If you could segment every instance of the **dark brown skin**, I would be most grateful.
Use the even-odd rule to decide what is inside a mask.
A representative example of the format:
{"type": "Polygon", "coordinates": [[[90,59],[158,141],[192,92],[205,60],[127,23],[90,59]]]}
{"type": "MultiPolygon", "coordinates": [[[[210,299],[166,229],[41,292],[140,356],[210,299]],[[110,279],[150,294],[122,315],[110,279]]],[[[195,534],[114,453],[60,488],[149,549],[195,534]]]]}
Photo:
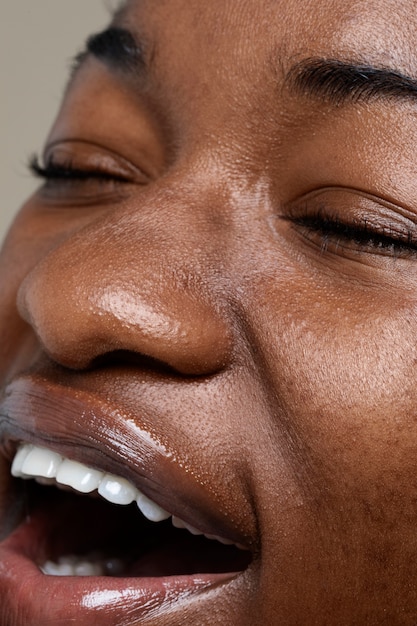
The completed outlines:
{"type": "Polygon", "coordinates": [[[411,99],[385,98],[339,104],[300,92],[284,79],[293,64],[313,56],[393,69],[417,77],[415,3],[410,0],[289,0],[144,0],[130,2],[119,23],[145,38],[151,65],[147,79],[135,78],[91,56],[84,62],[74,78],[46,145],[46,159],[129,179],[122,183],[110,179],[51,184],[27,201],[10,232],[1,256],[0,365],[3,388],[19,373],[48,366],[52,378],[110,401],[128,415],[144,405],[141,426],[155,430],[152,413],[166,416],[156,427],[159,436],[201,470],[201,477],[238,524],[257,556],[238,610],[230,592],[216,601],[211,611],[205,603],[186,618],[154,623],[235,625],[362,624],[413,625],[417,620],[417,441],[416,418],[417,396],[417,250],[409,241],[417,238],[417,142],[416,105],[411,99]],[[323,231],[321,224],[336,219],[351,226],[366,223],[376,234],[363,237],[323,231]],[[104,367],[94,365],[103,356],[104,367]]]}

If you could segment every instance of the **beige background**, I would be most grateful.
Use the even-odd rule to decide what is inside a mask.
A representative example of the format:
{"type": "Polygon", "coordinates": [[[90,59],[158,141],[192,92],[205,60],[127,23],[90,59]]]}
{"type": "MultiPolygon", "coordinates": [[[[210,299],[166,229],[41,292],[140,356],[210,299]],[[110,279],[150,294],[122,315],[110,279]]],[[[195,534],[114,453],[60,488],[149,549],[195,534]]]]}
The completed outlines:
{"type": "Polygon", "coordinates": [[[1,121],[0,132],[1,143],[0,164],[1,205],[0,210],[0,241],[14,213],[34,188],[36,184],[27,172],[26,163],[30,155],[41,150],[46,135],[56,113],[73,55],[80,49],[87,35],[102,28],[108,20],[110,12],[109,8],[118,4],[112,0],[0,0],[0,83],[1,87],[0,110],[1,121]]]}

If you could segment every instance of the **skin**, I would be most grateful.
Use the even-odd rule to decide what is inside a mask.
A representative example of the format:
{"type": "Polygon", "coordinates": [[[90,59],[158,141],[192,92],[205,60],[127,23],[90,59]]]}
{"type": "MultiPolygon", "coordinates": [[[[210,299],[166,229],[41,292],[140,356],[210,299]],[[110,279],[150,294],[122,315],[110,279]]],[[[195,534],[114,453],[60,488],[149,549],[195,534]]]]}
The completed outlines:
{"type": "MultiPolygon", "coordinates": [[[[3,391],[23,372],[38,372],[52,382],[109,401],[198,471],[199,481],[241,532],[254,554],[254,563],[235,603],[233,589],[182,614],[156,619],[152,624],[289,624],[415,624],[417,616],[417,547],[416,420],[417,252],[322,233],[292,219],[326,211],[350,223],[361,217],[392,236],[404,226],[417,237],[416,131],[414,102],[383,99],[337,106],[290,89],[284,78],[293,63],[307,57],[351,59],[417,75],[415,4],[410,0],[310,0],[301,4],[295,0],[146,0],[130,2],[119,23],[143,34],[152,49],[152,68],[146,81],[136,80],[89,57],[74,76],[46,145],[46,152],[84,169],[95,167],[115,175],[123,168],[132,174],[127,184],[109,180],[53,185],[36,193],[21,210],[2,249],[0,271],[0,372],[3,391]]],[[[9,460],[4,460],[0,512],[6,536],[9,528],[9,460]]]]}

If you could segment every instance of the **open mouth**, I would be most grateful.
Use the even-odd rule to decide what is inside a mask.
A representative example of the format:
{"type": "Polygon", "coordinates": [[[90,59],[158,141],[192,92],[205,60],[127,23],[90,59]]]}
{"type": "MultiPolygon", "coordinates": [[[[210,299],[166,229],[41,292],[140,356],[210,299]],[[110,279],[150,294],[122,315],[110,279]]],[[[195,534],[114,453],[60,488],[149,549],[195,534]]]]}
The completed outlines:
{"type": "MultiPolygon", "coordinates": [[[[255,517],[239,477],[233,472],[224,477],[215,467],[211,475],[200,474],[206,467],[198,449],[193,460],[183,459],[181,437],[174,432],[171,446],[161,443],[159,435],[143,427],[141,414],[131,419],[96,396],[61,386],[42,378],[23,377],[11,382],[0,405],[0,460],[4,479],[0,495],[0,623],[5,626],[42,626],[46,623],[113,626],[117,624],[147,623],[188,624],[203,623],[202,615],[211,619],[213,609],[223,603],[234,616],[235,623],[244,623],[259,573],[260,556],[255,517]],[[12,475],[7,479],[8,467],[12,475]]],[[[157,411],[155,422],[160,423],[157,411]]]]}
{"type": "Polygon", "coordinates": [[[207,574],[238,573],[247,568],[251,561],[251,552],[219,535],[206,533],[164,510],[124,478],[105,473],[63,457],[54,451],[29,444],[20,444],[13,461],[12,473],[15,478],[24,480],[21,485],[27,519],[36,529],[36,545],[31,546],[31,559],[46,576],[94,576],[147,578],[207,574]]]}

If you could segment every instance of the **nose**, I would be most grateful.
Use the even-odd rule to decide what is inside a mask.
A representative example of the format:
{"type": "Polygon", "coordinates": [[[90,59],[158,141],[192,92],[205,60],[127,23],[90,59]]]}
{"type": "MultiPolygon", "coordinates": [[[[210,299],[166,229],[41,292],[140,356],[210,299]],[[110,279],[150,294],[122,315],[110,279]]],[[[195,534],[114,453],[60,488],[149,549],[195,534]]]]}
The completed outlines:
{"type": "Polygon", "coordinates": [[[33,328],[45,352],[57,363],[68,368],[79,370],[91,367],[96,360],[121,351],[154,360],[183,375],[208,375],[226,366],[231,354],[231,328],[214,279],[215,252],[202,254],[203,241],[208,233],[204,227],[201,235],[182,221],[172,208],[164,225],[159,211],[149,213],[142,207],[141,214],[149,217],[139,219],[137,211],[114,212],[100,218],[67,238],[36,265],[21,285],[18,300],[19,313],[33,328]]]}

